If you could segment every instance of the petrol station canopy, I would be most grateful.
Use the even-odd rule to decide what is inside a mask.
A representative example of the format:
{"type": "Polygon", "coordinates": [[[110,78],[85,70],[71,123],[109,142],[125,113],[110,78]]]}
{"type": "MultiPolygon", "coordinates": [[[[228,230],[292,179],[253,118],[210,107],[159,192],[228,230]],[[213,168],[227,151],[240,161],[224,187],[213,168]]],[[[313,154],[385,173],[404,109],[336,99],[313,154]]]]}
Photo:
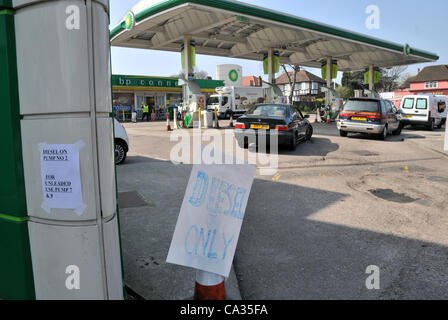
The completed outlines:
{"type": "Polygon", "coordinates": [[[200,54],[262,61],[269,47],[280,53],[280,62],[316,68],[320,68],[324,60],[330,58],[338,61],[339,71],[354,71],[363,70],[371,65],[383,68],[436,61],[440,58],[436,54],[414,48],[407,44],[399,44],[368,36],[318,22],[240,2],[225,0],[143,0],[136,4],[115,28],[111,32],[111,46],[180,52],[185,36],[191,35],[196,45],[196,53],[200,54]]]}

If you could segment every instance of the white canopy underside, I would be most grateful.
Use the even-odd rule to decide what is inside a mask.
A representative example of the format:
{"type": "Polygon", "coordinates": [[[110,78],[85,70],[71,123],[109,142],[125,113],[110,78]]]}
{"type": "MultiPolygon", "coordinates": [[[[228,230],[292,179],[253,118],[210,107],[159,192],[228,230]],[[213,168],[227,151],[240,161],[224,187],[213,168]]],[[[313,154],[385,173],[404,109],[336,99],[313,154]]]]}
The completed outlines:
{"type": "Polygon", "coordinates": [[[200,54],[262,61],[269,47],[279,51],[281,63],[320,68],[323,61],[329,58],[337,60],[340,71],[350,71],[363,70],[370,65],[385,68],[396,66],[435,61],[439,58],[434,54],[420,50],[412,50],[409,55],[404,54],[404,46],[308,20],[234,1],[209,1],[216,4],[210,7],[206,1],[179,1],[178,5],[164,7],[164,0],[155,5],[153,0],[143,0],[131,9],[138,21],[131,30],[125,30],[123,21],[111,33],[111,46],[180,52],[185,35],[191,35],[196,44],[196,52],[200,54]],[[242,13],[240,9],[245,7],[256,10],[242,13]],[[155,6],[160,8],[154,10],[155,6]]]}

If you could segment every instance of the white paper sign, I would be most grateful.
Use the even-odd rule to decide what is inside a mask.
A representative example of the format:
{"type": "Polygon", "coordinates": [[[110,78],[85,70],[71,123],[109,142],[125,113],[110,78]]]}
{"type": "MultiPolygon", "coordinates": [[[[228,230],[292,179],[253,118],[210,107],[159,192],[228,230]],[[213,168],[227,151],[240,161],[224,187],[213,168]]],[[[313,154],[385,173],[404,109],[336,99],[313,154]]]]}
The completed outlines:
{"type": "Polygon", "coordinates": [[[79,150],[83,146],[82,142],[75,144],[47,144],[45,143],[39,144],[41,167],[41,173],[43,196],[42,208],[49,213],[53,209],[73,209],[78,215],[82,215],[85,209],[82,197],[82,191],[80,173],[79,150]]]}
{"type": "Polygon", "coordinates": [[[251,188],[256,170],[255,166],[247,164],[243,165],[194,165],[186,191],[166,262],[190,267],[228,277],[230,272],[251,188]]]}

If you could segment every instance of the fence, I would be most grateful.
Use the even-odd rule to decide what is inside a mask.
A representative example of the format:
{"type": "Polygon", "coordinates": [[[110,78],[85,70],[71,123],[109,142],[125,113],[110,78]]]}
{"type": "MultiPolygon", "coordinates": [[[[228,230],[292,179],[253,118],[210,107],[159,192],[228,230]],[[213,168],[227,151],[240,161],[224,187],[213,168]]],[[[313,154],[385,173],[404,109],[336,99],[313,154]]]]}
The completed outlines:
{"type": "MultiPolygon", "coordinates": [[[[118,107],[114,107],[114,117],[120,122],[131,122],[132,120],[132,112],[133,112],[131,107],[124,107],[116,106],[118,107]]],[[[154,111],[155,117],[155,121],[162,121],[166,120],[166,109],[164,108],[159,108],[154,111]]],[[[141,121],[143,113],[144,112],[140,109],[133,111],[137,113],[137,121],[141,121]]],[[[152,119],[150,114],[150,120],[152,119]]]]}
{"type": "Polygon", "coordinates": [[[317,109],[325,105],[325,103],[324,102],[310,101],[298,101],[300,102],[295,102],[294,105],[297,106],[302,113],[315,113],[317,109]]]}

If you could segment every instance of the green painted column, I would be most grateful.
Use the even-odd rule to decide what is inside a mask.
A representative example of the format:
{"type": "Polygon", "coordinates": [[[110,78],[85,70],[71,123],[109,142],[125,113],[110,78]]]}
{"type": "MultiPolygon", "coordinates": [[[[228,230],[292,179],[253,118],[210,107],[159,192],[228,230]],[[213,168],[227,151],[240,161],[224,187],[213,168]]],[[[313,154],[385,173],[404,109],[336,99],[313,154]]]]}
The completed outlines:
{"type": "Polygon", "coordinates": [[[0,285],[0,299],[35,299],[35,295],[29,241],[27,221],[28,221],[26,203],[22,153],[20,122],[15,38],[14,17],[11,0],[0,0],[0,68],[2,75],[0,79],[0,95],[1,99],[0,112],[0,135],[2,139],[2,146],[0,160],[0,285]]]}

